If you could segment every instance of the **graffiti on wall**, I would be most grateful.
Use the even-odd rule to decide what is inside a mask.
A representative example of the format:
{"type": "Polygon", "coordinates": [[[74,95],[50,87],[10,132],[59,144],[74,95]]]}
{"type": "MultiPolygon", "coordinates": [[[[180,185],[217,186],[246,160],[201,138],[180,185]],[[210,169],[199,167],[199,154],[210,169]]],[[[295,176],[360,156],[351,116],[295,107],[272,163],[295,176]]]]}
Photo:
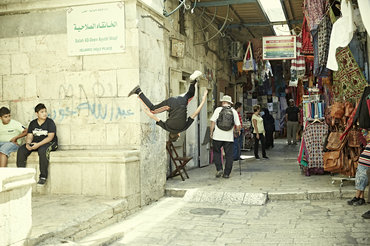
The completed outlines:
{"type": "Polygon", "coordinates": [[[110,121],[124,119],[127,117],[134,115],[131,109],[125,109],[118,106],[114,107],[113,104],[109,105],[108,104],[84,102],[79,104],[75,108],[65,107],[51,110],[49,117],[57,122],[61,122],[65,119],[73,116],[78,115],[84,111],[86,111],[93,117],[98,120],[108,120],[110,121]]]}

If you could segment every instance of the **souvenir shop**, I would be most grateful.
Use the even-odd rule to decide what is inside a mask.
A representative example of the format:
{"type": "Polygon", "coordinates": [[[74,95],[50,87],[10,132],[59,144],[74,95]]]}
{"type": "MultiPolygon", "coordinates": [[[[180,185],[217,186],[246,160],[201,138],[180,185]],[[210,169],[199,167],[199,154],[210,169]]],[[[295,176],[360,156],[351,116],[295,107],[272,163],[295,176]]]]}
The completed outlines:
{"type": "Polygon", "coordinates": [[[243,87],[243,97],[244,113],[246,120],[251,116],[253,105],[260,104],[262,108],[267,108],[275,120],[275,137],[284,136],[284,124],[285,110],[288,106],[287,102],[291,98],[300,109],[301,115],[300,123],[302,127],[300,147],[297,159],[303,175],[307,176],[327,173],[340,174],[347,177],[355,177],[358,159],[366,141],[362,134],[366,129],[370,129],[370,105],[368,32],[370,34],[370,2],[359,0],[346,0],[340,1],[319,0],[315,1],[303,1],[303,22],[301,27],[293,29],[296,55],[294,59],[265,59],[266,40],[255,39],[248,42],[243,62],[239,62],[234,65],[238,75],[237,81],[246,81],[243,87]]]}

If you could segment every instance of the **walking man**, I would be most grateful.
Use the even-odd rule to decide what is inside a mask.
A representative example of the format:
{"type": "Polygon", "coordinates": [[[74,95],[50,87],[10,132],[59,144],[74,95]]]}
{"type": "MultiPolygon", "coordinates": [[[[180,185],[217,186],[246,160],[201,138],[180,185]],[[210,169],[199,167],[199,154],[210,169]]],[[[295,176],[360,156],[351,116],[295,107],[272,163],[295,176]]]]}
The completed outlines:
{"type": "Polygon", "coordinates": [[[296,145],[297,143],[296,135],[299,124],[300,112],[299,108],[295,106],[294,101],[295,100],[291,99],[289,101],[289,106],[286,110],[287,131],[288,146],[289,145],[291,145],[293,139],[293,144],[296,145]]]}
{"type": "Polygon", "coordinates": [[[217,179],[222,176],[224,178],[228,178],[232,170],[233,160],[233,154],[234,132],[234,126],[236,125],[235,131],[238,136],[240,135],[240,122],[239,117],[235,109],[231,107],[232,103],[231,96],[226,95],[221,99],[222,105],[221,107],[216,108],[211,118],[210,134],[210,138],[213,139],[213,145],[214,159],[217,173],[216,174],[217,179]],[[221,157],[221,146],[224,149],[226,162],[225,166],[225,170],[223,172],[221,157]]]}

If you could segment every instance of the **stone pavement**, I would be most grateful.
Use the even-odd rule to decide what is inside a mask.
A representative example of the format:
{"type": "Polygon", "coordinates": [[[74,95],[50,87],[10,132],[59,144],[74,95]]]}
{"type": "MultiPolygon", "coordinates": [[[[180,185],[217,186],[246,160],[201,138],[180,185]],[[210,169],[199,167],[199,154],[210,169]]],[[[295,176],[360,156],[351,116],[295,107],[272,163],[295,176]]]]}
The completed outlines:
{"type": "Polygon", "coordinates": [[[312,201],[308,200],[296,201],[282,201],[270,202],[263,206],[237,205],[232,206],[217,204],[186,202],[180,198],[166,198],[156,203],[144,208],[140,213],[130,216],[124,221],[108,228],[103,231],[107,234],[114,231],[124,231],[124,237],[111,245],[116,246],[165,246],[182,246],[189,245],[212,246],[289,245],[306,245],[314,246],[321,245],[325,246],[332,245],[370,245],[370,221],[362,218],[361,214],[370,209],[370,205],[358,207],[349,206],[342,200],[328,200],[312,201]]]}
{"type": "MultiPolygon", "coordinates": [[[[183,181],[178,177],[168,180],[166,186],[166,191],[169,196],[183,196],[187,190],[196,193],[192,199],[205,202],[207,198],[202,196],[205,193],[210,194],[211,191],[215,196],[224,196],[220,193],[227,194],[254,194],[262,193],[267,195],[269,200],[293,200],[346,198],[353,197],[355,190],[353,181],[347,181],[343,182],[343,187],[340,186],[340,181],[335,181],[332,185],[332,176],[328,175],[314,175],[307,177],[301,174],[300,168],[297,163],[298,146],[287,146],[284,139],[275,140],[275,146],[272,150],[268,150],[267,155],[271,158],[268,160],[255,160],[253,156],[253,151],[241,153],[249,158],[241,162],[241,176],[238,161],[234,161],[232,174],[229,179],[215,178],[215,168],[214,164],[201,168],[191,169],[188,173],[190,178],[183,181]]],[[[335,177],[341,176],[337,174],[335,177]]]]}
{"type": "MultiPolygon", "coordinates": [[[[273,150],[267,152],[271,159],[258,161],[251,158],[241,162],[242,172],[240,176],[238,162],[234,162],[234,169],[229,179],[215,178],[215,165],[189,170],[190,179],[183,181],[178,177],[168,180],[165,188],[168,196],[153,204],[129,216],[128,206],[125,200],[114,200],[101,197],[67,196],[33,196],[33,226],[31,234],[31,245],[107,245],[120,238],[114,245],[291,245],[355,245],[359,244],[370,245],[369,237],[370,221],[361,218],[361,214],[370,209],[370,205],[355,207],[346,205],[346,199],[354,197],[354,182],[348,181],[341,187],[338,182],[332,184],[332,177],[328,175],[306,177],[302,175],[296,161],[298,146],[287,146],[280,139],[273,150]]],[[[253,155],[250,151],[244,155],[253,155]]]]}

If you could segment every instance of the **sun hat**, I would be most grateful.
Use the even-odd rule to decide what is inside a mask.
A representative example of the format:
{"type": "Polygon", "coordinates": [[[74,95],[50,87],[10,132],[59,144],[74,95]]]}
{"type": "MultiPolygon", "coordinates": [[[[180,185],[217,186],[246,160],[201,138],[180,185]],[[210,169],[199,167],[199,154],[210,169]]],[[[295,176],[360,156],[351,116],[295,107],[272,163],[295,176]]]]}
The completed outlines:
{"type": "Polygon", "coordinates": [[[223,102],[227,102],[231,104],[233,104],[233,103],[230,96],[226,95],[224,95],[221,99],[220,101],[223,102]]]}

